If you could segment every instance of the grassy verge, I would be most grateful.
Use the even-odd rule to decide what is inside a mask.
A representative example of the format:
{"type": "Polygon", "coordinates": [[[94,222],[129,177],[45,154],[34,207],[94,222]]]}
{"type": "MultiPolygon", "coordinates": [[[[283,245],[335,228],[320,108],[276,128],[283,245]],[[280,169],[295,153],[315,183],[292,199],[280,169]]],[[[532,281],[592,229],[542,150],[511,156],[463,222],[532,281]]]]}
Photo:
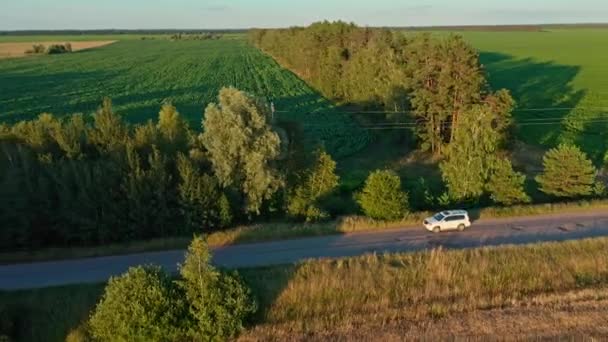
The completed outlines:
{"type": "MultiPolygon", "coordinates": [[[[258,299],[260,309],[242,338],[287,340],[294,335],[307,336],[335,331],[348,332],[350,328],[360,326],[381,326],[394,322],[423,322],[443,319],[455,313],[467,313],[491,309],[512,307],[521,303],[543,305],[564,300],[596,300],[603,292],[604,299],[608,298],[608,237],[576,241],[522,246],[458,250],[439,250],[409,254],[368,255],[331,261],[310,261],[294,265],[240,270],[241,276],[258,299]],[[562,296],[565,292],[586,290],[584,297],[562,296]]],[[[39,341],[60,341],[85,320],[101,293],[103,285],[80,285],[74,286],[27,291],[0,293],[0,333],[18,340],[39,341]]]]}
{"type": "MultiPolygon", "coordinates": [[[[357,216],[344,217],[335,221],[311,224],[295,223],[277,223],[257,224],[250,226],[244,226],[213,233],[208,236],[208,242],[210,246],[221,246],[233,244],[258,242],[349,233],[413,227],[419,228],[420,221],[432,214],[428,212],[418,212],[411,214],[402,220],[398,221],[376,221],[368,218],[357,216]]],[[[92,257],[180,249],[185,249],[191,240],[188,236],[178,238],[168,238],[92,247],[52,248],[29,251],[19,251],[0,253],[0,264],[92,257]]],[[[561,213],[574,213],[583,211],[608,209],[608,200],[595,200],[567,203],[542,204],[505,207],[492,207],[468,210],[472,218],[479,219],[486,219],[528,216],[561,213]]]]}

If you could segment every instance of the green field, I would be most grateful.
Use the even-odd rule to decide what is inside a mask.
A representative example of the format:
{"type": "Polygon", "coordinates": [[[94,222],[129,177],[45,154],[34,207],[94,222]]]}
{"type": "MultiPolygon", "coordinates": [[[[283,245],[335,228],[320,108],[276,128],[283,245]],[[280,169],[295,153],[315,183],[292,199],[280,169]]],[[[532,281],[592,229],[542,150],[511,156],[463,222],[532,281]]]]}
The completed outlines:
{"type": "Polygon", "coordinates": [[[514,113],[518,135],[524,142],[546,146],[551,146],[560,142],[573,142],[580,146],[597,161],[601,160],[608,147],[608,64],[608,29],[571,29],[567,30],[548,30],[540,32],[462,32],[460,33],[480,51],[480,58],[489,75],[489,81],[494,89],[509,88],[517,101],[519,107],[514,113]]]}
{"type": "Polygon", "coordinates": [[[307,124],[304,128],[304,137],[310,142],[324,141],[327,148],[336,155],[346,155],[358,150],[368,143],[369,135],[358,127],[350,115],[336,113],[332,105],[290,72],[281,68],[272,60],[241,39],[223,39],[211,41],[129,40],[121,41],[106,47],[58,56],[39,56],[0,61],[0,120],[11,121],[31,118],[43,112],[64,115],[80,112],[90,114],[100,105],[103,96],[112,97],[116,111],[132,122],[140,122],[156,117],[162,101],[170,100],[191,123],[194,128],[199,128],[204,108],[211,102],[216,100],[219,89],[225,86],[233,86],[275,102],[276,119],[307,124]]]}

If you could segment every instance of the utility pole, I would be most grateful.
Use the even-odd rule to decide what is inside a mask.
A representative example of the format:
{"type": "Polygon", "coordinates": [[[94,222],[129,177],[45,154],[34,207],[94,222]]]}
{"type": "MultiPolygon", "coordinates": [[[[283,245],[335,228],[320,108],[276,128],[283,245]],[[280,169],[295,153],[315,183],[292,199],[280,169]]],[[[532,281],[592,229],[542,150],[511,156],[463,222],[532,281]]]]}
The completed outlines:
{"type": "Polygon", "coordinates": [[[270,106],[271,112],[271,122],[274,122],[274,118],[275,108],[274,104],[271,100],[270,106]]]}

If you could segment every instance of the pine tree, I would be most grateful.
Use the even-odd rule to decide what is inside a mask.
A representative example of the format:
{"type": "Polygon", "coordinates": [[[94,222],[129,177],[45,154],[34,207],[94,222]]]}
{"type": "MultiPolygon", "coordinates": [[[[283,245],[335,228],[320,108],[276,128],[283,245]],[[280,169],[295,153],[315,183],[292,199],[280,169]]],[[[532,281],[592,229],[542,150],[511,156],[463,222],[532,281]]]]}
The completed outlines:
{"type": "Polygon", "coordinates": [[[536,177],[536,181],[539,183],[541,191],[549,195],[560,197],[573,198],[592,194],[596,175],[596,170],[592,163],[582,151],[576,146],[562,144],[548,151],[543,158],[543,165],[544,169],[542,174],[536,177]]]}
{"type": "Polygon", "coordinates": [[[525,175],[522,174],[513,170],[511,163],[508,159],[500,158],[495,161],[486,188],[494,202],[505,205],[510,205],[518,203],[526,203],[530,202],[530,197],[525,193],[524,189],[525,175]]]}

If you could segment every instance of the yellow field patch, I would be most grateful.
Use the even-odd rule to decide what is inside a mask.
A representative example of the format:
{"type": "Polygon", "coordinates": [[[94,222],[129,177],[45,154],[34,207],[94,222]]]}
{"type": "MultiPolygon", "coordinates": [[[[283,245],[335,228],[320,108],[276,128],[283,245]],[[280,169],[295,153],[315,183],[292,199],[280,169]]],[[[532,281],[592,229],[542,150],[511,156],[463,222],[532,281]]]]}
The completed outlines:
{"type": "MultiPolygon", "coordinates": [[[[47,47],[51,45],[58,44],[64,44],[68,42],[12,42],[8,43],[0,43],[0,59],[4,58],[19,57],[27,56],[26,51],[31,50],[33,45],[37,44],[41,44],[47,47]]],[[[114,43],[116,41],[81,41],[77,42],[69,42],[72,45],[72,50],[76,51],[100,47],[114,43]]]]}

